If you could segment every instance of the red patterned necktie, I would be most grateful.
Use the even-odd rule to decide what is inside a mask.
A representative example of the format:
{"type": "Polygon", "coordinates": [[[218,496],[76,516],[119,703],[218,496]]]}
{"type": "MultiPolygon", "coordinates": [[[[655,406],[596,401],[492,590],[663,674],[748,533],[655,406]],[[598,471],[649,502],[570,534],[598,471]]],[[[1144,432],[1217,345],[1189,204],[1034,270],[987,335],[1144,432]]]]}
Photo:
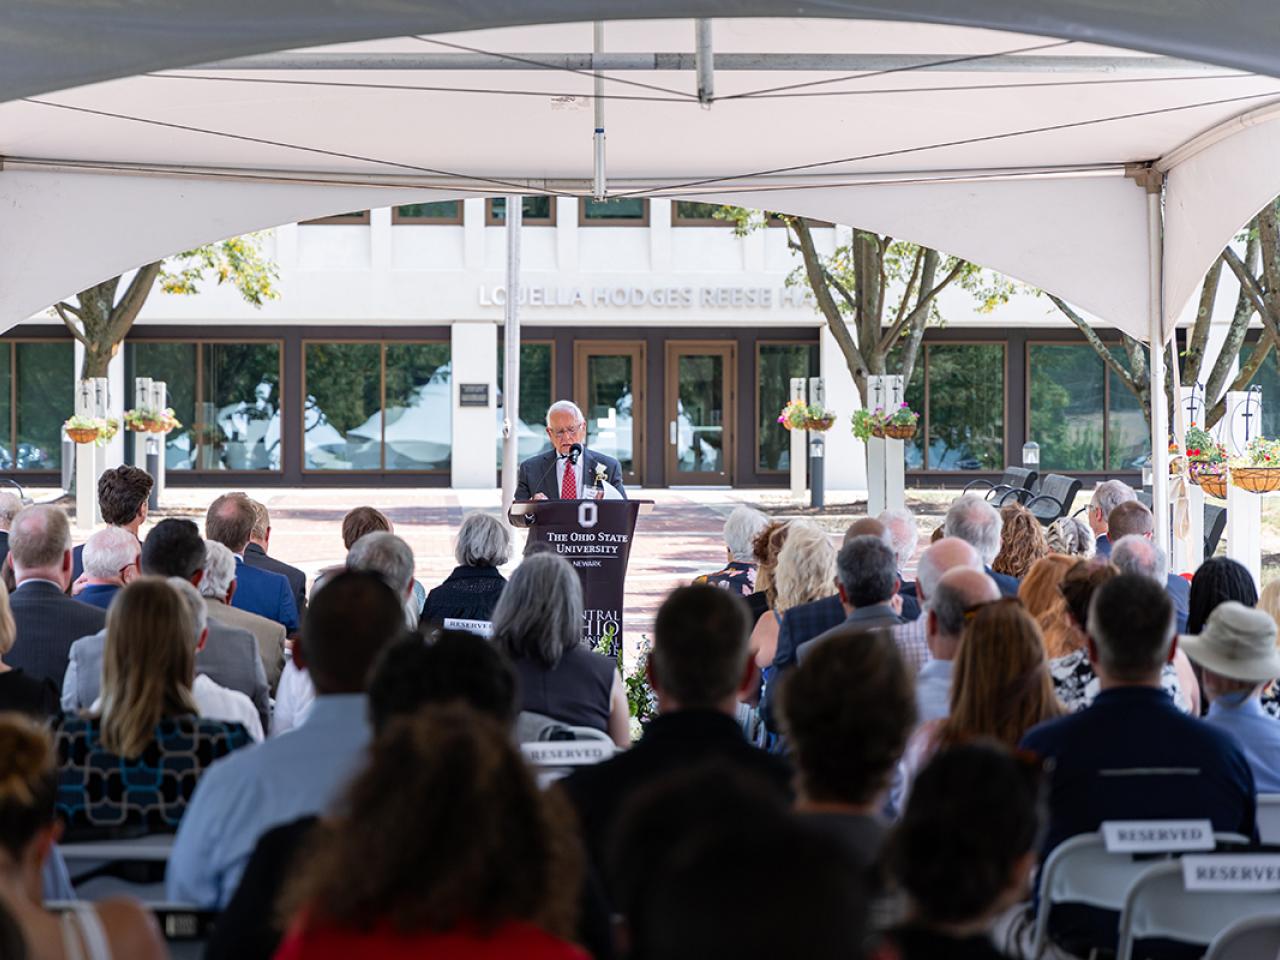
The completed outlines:
{"type": "Polygon", "coordinates": [[[574,463],[566,459],[561,489],[561,499],[577,499],[577,484],[574,463]]]}

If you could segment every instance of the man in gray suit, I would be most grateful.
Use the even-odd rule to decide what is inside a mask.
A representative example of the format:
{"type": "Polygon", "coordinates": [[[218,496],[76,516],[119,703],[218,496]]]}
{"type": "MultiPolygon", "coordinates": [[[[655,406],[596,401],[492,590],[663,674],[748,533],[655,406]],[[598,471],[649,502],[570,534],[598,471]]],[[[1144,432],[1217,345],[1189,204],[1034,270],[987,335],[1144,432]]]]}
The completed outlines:
{"type": "Polygon", "coordinates": [[[103,628],[106,614],[99,608],[72,599],[64,593],[71,581],[72,561],[70,527],[65,513],[55,506],[39,505],[21,510],[14,519],[10,532],[9,545],[17,587],[10,601],[16,627],[16,643],[5,659],[10,667],[23,670],[28,676],[40,680],[49,679],[57,686],[62,684],[70,649],[77,638],[103,628]]]}
{"type": "Polygon", "coordinates": [[[877,536],[864,535],[851,538],[841,549],[837,557],[838,593],[847,615],[844,623],[797,646],[797,662],[803,662],[809,650],[831,635],[894,627],[904,622],[893,603],[898,590],[897,559],[891,549],[877,536]]]}
{"type": "Polygon", "coordinates": [[[236,586],[236,568],[235,557],[225,545],[213,540],[205,540],[206,556],[203,576],[198,588],[204,599],[208,618],[229,627],[245,629],[255,636],[269,683],[274,690],[283,668],[286,631],[283,624],[230,605],[236,586]]]}
{"type": "MultiPolygon", "coordinates": [[[[247,631],[210,620],[206,646],[196,655],[196,670],[222,686],[245,693],[252,700],[260,715],[265,731],[269,724],[269,698],[267,680],[255,637],[247,631]]],[[[181,578],[198,587],[203,575],[205,547],[198,527],[192,521],[169,518],[158,524],[144,541],[141,558],[142,570],[145,575],[181,578]]],[[[72,645],[66,675],[62,682],[62,708],[68,711],[88,708],[98,697],[101,685],[102,660],[106,634],[105,629],[91,636],[84,636],[72,645]]]]}

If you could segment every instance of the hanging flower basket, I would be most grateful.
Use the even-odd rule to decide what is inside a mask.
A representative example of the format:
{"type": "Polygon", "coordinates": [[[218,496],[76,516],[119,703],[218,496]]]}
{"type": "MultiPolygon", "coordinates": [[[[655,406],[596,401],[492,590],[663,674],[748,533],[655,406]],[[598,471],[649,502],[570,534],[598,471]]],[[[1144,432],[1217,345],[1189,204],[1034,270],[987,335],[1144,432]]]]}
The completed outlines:
{"type": "Polygon", "coordinates": [[[782,410],[776,421],[789,430],[803,430],[821,432],[829,430],[835,421],[836,415],[819,404],[808,404],[800,400],[792,400],[782,410]]]}
{"type": "Polygon", "coordinates": [[[833,414],[828,416],[813,418],[806,420],[804,429],[813,432],[825,432],[831,429],[835,422],[836,417],[833,414]]]}
{"type": "Polygon", "coordinates": [[[1280,490],[1280,466],[1275,467],[1234,467],[1230,473],[1230,478],[1233,485],[1252,493],[1265,493],[1280,490]]]}
{"type": "Polygon", "coordinates": [[[1207,495],[1220,499],[1226,499],[1227,495],[1228,475],[1224,473],[1216,475],[1206,475],[1196,482],[1207,495]]]}
{"type": "Polygon", "coordinates": [[[113,418],[98,418],[96,422],[98,426],[98,434],[96,441],[98,444],[104,446],[116,437],[119,431],[119,421],[113,418]]]}
{"type": "Polygon", "coordinates": [[[164,434],[182,426],[176,418],[172,409],[158,410],[147,408],[139,408],[125,411],[124,420],[126,429],[134,432],[164,434]]]}
{"type": "Polygon", "coordinates": [[[78,444],[89,444],[95,442],[99,433],[97,426],[68,426],[64,425],[64,430],[68,438],[78,444]]]}
{"type": "Polygon", "coordinates": [[[1192,459],[1189,463],[1188,474],[1191,483],[1198,485],[1206,494],[1225,500],[1228,478],[1228,470],[1225,463],[1212,463],[1192,459]]]}
{"type": "Polygon", "coordinates": [[[890,439],[906,440],[911,439],[917,433],[917,428],[915,424],[901,424],[887,423],[884,428],[884,435],[890,439]]]}

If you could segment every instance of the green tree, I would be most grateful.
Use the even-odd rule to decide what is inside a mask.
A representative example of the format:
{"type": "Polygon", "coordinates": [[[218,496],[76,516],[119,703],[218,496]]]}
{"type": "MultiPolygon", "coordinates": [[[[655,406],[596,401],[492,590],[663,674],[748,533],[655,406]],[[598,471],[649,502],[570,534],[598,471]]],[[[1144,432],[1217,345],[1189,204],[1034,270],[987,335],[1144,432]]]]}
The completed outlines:
{"type": "Polygon", "coordinates": [[[733,222],[739,236],[764,226],[768,217],[780,219],[787,229],[788,247],[800,255],[803,263],[788,279],[788,284],[806,284],[844,357],[865,406],[867,402],[867,379],[874,375],[897,374],[909,382],[914,371],[926,327],[943,321],[937,302],[939,294],[953,284],[971,294],[981,312],[988,312],[1006,302],[1016,287],[1011,281],[969,262],[920,245],[855,228],[850,242],[839,246],[828,256],[817,251],[810,223],[803,218],[724,206],[715,216],[733,222]]]}
{"type": "Polygon", "coordinates": [[[219,285],[230,282],[246,301],[259,307],[266,301],[279,298],[274,283],[278,275],[275,264],[263,256],[259,234],[248,234],[187,250],[166,260],[149,263],[139,267],[121,293],[122,275],[91,286],[75,295],[74,302],[60,301],[51,308],[84,347],[82,378],[106,377],[109,361],[115,356],[157,281],[166,293],[195,295],[203,281],[211,278],[219,285]]]}

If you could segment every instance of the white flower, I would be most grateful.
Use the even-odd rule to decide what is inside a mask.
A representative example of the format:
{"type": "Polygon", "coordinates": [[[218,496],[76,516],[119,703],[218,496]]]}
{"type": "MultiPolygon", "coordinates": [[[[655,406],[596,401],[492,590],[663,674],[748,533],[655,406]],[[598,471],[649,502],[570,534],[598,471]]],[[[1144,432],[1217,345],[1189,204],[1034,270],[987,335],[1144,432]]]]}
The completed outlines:
{"type": "Polygon", "coordinates": [[[604,481],[607,476],[607,467],[602,463],[598,463],[595,469],[595,476],[597,480],[604,481]]]}

